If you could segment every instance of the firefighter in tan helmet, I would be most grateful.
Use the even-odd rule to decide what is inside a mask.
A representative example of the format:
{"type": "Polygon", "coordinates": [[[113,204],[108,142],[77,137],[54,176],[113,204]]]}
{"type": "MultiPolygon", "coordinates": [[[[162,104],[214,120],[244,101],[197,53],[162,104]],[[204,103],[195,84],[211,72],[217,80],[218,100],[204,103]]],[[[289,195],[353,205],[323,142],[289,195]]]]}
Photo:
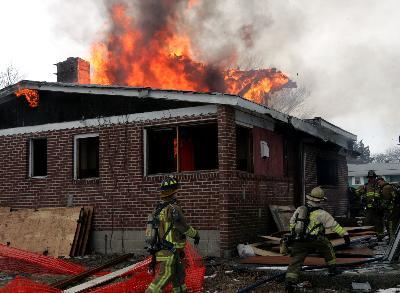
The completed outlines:
{"type": "Polygon", "coordinates": [[[158,204],[155,210],[150,217],[146,231],[146,241],[149,246],[148,249],[153,256],[153,261],[149,270],[154,272],[156,261],[161,265],[158,273],[155,278],[146,291],[146,293],[155,292],[161,292],[168,283],[172,283],[173,287],[173,292],[187,292],[187,288],[185,284],[185,267],[183,263],[184,253],[184,248],[186,244],[186,237],[193,238],[196,246],[200,240],[199,234],[195,229],[187,224],[182,210],[175,196],[178,191],[179,185],[177,180],[172,177],[168,177],[162,181],[160,189],[160,196],[162,201],[158,204]]]}
{"type": "Polygon", "coordinates": [[[335,254],[332,245],[325,235],[325,229],[330,229],[344,238],[346,245],[350,245],[350,239],[346,230],[337,223],[331,215],[320,207],[320,202],[327,200],[325,194],[321,187],[315,187],[307,197],[306,205],[297,208],[290,220],[290,227],[291,235],[289,239],[289,245],[291,248],[292,261],[287,270],[286,277],[285,288],[286,292],[294,292],[301,268],[307,255],[311,253],[318,252],[324,257],[329,269],[331,275],[337,274],[335,254]]]}

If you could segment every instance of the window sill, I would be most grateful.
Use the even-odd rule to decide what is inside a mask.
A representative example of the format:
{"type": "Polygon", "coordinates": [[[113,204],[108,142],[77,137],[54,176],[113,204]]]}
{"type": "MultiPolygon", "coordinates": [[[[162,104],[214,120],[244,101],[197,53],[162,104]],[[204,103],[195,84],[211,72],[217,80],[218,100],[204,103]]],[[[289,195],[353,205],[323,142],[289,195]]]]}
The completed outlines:
{"type": "Polygon", "coordinates": [[[197,170],[191,171],[172,172],[168,173],[161,173],[147,174],[143,176],[146,177],[153,177],[166,176],[173,175],[171,176],[176,176],[190,174],[203,173],[201,174],[207,173],[211,173],[218,172],[219,170],[218,168],[216,169],[197,170]]]}
{"type": "Polygon", "coordinates": [[[36,180],[46,179],[49,177],[47,176],[30,176],[29,179],[38,179],[36,180]]]}
{"type": "Polygon", "coordinates": [[[74,178],[73,181],[75,184],[89,184],[94,183],[96,184],[100,182],[100,177],[92,177],[90,178],[74,178]]]}

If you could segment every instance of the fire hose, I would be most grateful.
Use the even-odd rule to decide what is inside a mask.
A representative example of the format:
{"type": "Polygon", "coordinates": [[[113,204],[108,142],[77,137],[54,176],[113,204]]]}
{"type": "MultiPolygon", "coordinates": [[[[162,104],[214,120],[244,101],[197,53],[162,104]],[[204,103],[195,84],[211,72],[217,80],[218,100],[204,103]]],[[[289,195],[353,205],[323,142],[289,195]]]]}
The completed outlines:
{"type": "MultiPolygon", "coordinates": [[[[286,272],[284,272],[275,275],[264,278],[263,278],[248,286],[247,287],[238,289],[237,293],[242,293],[249,292],[254,289],[262,285],[270,282],[276,280],[279,282],[282,281],[283,277],[285,276],[286,272]]],[[[359,261],[343,264],[338,264],[337,267],[341,268],[346,267],[350,267],[365,264],[374,262],[379,261],[384,259],[383,255],[382,257],[373,258],[361,261],[359,261]]],[[[306,271],[318,269],[324,269],[328,268],[327,264],[322,266],[310,266],[304,267],[303,266],[302,271],[306,271]]]]}

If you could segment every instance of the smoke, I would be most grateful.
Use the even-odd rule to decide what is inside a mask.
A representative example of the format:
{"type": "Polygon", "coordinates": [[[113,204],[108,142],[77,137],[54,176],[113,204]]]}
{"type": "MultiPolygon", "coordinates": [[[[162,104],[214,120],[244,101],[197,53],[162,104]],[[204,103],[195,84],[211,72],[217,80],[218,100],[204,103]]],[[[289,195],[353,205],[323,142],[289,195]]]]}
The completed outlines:
{"type": "MultiPolygon", "coordinates": [[[[400,74],[400,66],[398,62],[400,53],[400,41],[397,30],[400,25],[400,20],[397,16],[398,4],[396,0],[379,1],[371,0],[355,0],[350,2],[345,0],[325,1],[313,0],[303,1],[285,0],[281,1],[203,0],[196,0],[187,14],[188,2],[183,0],[167,1],[143,0],[127,1],[122,1],[127,5],[136,25],[141,27],[148,38],[156,34],[160,27],[169,27],[174,24],[177,30],[189,34],[194,45],[191,53],[194,60],[212,65],[212,68],[241,67],[246,69],[255,68],[275,67],[286,73],[301,86],[306,88],[310,95],[305,103],[312,107],[316,116],[320,116],[358,135],[365,143],[370,145],[372,152],[382,151],[397,142],[400,121],[396,119],[400,105],[400,87],[397,78],[400,74]]],[[[54,15],[56,32],[62,32],[64,37],[88,44],[94,40],[103,38],[112,28],[108,13],[112,5],[121,1],[74,0],[58,2],[50,12],[54,15]]],[[[214,81],[214,77],[211,73],[207,80],[214,81]]],[[[217,81],[215,87],[220,87],[217,81]]]]}

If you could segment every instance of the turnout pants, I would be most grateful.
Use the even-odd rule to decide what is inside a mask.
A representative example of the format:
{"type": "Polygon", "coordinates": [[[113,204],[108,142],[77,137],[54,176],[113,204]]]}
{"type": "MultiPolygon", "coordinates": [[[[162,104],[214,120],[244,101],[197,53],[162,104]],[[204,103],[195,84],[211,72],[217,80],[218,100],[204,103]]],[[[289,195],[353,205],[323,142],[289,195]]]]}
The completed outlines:
{"type": "Polygon", "coordinates": [[[286,275],[286,283],[297,283],[300,272],[305,259],[308,254],[316,252],[322,255],[325,259],[326,264],[330,266],[336,266],[336,259],[334,251],[332,246],[329,240],[325,237],[319,237],[315,240],[305,241],[297,241],[293,243],[291,250],[292,261],[287,270],[286,275]]]}
{"type": "Polygon", "coordinates": [[[377,234],[377,239],[382,240],[384,236],[384,225],[385,227],[384,220],[384,216],[383,212],[381,212],[373,208],[367,208],[366,211],[366,224],[375,226],[375,230],[377,234]]]}
{"type": "Polygon", "coordinates": [[[146,291],[146,293],[161,293],[164,287],[168,285],[168,283],[172,282],[173,288],[174,293],[187,293],[187,288],[185,284],[185,266],[178,252],[170,256],[157,257],[157,261],[160,265],[160,269],[158,273],[155,278],[146,291]]]}

